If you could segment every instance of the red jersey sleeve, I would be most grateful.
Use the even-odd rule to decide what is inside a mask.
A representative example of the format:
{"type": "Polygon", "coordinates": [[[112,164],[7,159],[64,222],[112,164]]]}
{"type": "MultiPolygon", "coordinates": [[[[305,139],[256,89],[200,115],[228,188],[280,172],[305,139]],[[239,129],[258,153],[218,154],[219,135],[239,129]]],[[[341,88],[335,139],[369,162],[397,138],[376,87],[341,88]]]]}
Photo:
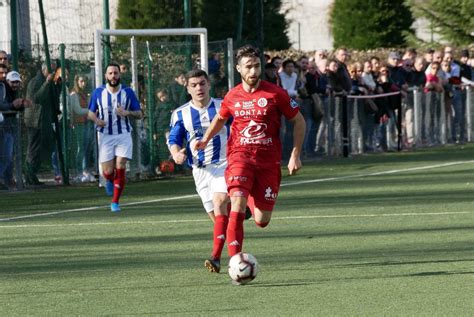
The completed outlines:
{"type": "Polygon", "coordinates": [[[221,104],[221,107],[219,113],[220,117],[227,119],[228,118],[232,116],[232,113],[230,107],[231,103],[229,100],[229,95],[226,95],[223,100],[221,104]]]}
{"type": "Polygon", "coordinates": [[[279,88],[277,97],[278,97],[277,103],[279,109],[288,120],[290,120],[296,116],[299,111],[299,105],[295,100],[290,98],[285,90],[279,88]]]}

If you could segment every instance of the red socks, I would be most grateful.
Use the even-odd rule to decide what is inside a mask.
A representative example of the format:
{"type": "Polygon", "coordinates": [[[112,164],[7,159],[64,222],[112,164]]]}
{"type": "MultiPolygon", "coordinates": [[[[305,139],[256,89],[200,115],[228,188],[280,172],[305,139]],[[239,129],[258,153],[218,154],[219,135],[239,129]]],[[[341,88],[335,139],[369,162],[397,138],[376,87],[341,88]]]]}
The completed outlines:
{"type": "Polygon", "coordinates": [[[228,227],[227,225],[227,244],[229,256],[230,257],[240,252],[241,252],[243,243],[244,231],[243,223],[245,218],[245,213],[241,213],[233,211],[230,212],[228,227]]]}
{"type": "Polygon", "coordinates": [[[226,239],[226,233],[229,217],[225,215],[217,215],[215,218],[213,240],[213,244],[212,257],[215,259],[220,259],[221,255],[226,239]]]}
{"type": "Polygon", "coordinates": [[[117,203],[118,203],[121,195],[123,191],[125,184],[125,169],[116,169],[116,171],[115,176],[113,180],[114,186],[113,197],[112,202],[117,203]]]}
{"type": "Polygon", "coordinates": [[[104,170],[102,174],[105,179],[113,182],[114,180],[114,171],[110,174],[106,174],[106,173],[104,170]]]}

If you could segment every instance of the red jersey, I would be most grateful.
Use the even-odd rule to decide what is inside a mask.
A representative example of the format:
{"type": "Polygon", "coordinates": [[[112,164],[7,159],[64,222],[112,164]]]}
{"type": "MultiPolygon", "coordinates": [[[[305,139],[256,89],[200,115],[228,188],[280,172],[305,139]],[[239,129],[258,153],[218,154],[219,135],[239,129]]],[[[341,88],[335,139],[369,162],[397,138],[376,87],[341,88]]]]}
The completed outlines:
{"type": "MultiPolygon", "coordinates": [[[[434,75],[430,73],[426,75],[426,85],[427,85],[431,83],[439,83],[439,77],[436,75],[434,75]]],[[[425,87],[424,92],[426,93],[430,91],[431,90],[425,87]]]]}
{"type": "Polygon", "coordinates": [[[234,152],[255,151],[281,156],[281,145],[280,136],[281,116],[284,115],[287,119],[291,119],[299,112],[299,106],[295,101],[290,99],[286,91],[279,87],[262,79],[257,90],[251,93],[246,92],[240,84],[228,92],[223,101],[219,113],[221,117],[226,118],[233,117],[230,136],[228,142],[228,155],[234,152]]]}

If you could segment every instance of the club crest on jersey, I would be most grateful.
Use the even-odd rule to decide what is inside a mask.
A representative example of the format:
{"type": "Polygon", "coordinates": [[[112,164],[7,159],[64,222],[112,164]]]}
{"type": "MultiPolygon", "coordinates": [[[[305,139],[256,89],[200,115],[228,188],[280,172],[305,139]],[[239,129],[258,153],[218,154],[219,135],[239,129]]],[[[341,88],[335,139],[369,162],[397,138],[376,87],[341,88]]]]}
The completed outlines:
{"type": "Polygon", "coordinates": [[[259,99],[257,103],[258,106],[262,108],[266,107],[268,103],[266,98],[263,98],[263,97],[259,99]]]}
{"type": "Polygon", "coordinates": [[[272,191],[271,187],[267,187],[265,191],[265,195],[264,196],[266,200],[268,200],[275,201],[278,195],[277,193],[272,192],[272,191]]]}
{"type": "Polygon", "coordinates": [[[299,104],[293,99],[290,100],[290,105],[293,109],[294,107],[294,109],[299,107],[299,104]]]}

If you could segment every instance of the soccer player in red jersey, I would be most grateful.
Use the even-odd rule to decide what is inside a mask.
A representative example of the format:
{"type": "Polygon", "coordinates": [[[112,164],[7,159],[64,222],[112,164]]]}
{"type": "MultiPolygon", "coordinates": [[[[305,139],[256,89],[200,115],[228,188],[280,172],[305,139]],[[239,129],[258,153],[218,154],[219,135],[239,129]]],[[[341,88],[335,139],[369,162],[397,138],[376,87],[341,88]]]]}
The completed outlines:
{"type": "Polygon", "coordinates": [[[241,252],[244,237],[243,224],[247,202],[253,211],[255,223],[260,227],[266,227],[270,221],[279,190],[281,178],[281,157],[282,145],[279,137],[282,114],[294,124],[294,145],[288,165],[289,174],[293,176],[302,166],[300,156],[305,130],[305,121],[299,110],[298,104],[288,96],[287,92],[276,85],[260,79],[261,71],[260,53],[256,48],[247,45],[238,49],[236,54],[237,70],[241,74],[242,83],[231,90],[225,97],[219,112],[212,122],[202,139],[196,142],[196,149],[204,149],[207,144],[224,125],[229,118],[233,117],[227,152],[228,166],[225,173],[228,190],[231,201],[231,209],[227,231],[227,241],[229,257],[241,252]]]}

